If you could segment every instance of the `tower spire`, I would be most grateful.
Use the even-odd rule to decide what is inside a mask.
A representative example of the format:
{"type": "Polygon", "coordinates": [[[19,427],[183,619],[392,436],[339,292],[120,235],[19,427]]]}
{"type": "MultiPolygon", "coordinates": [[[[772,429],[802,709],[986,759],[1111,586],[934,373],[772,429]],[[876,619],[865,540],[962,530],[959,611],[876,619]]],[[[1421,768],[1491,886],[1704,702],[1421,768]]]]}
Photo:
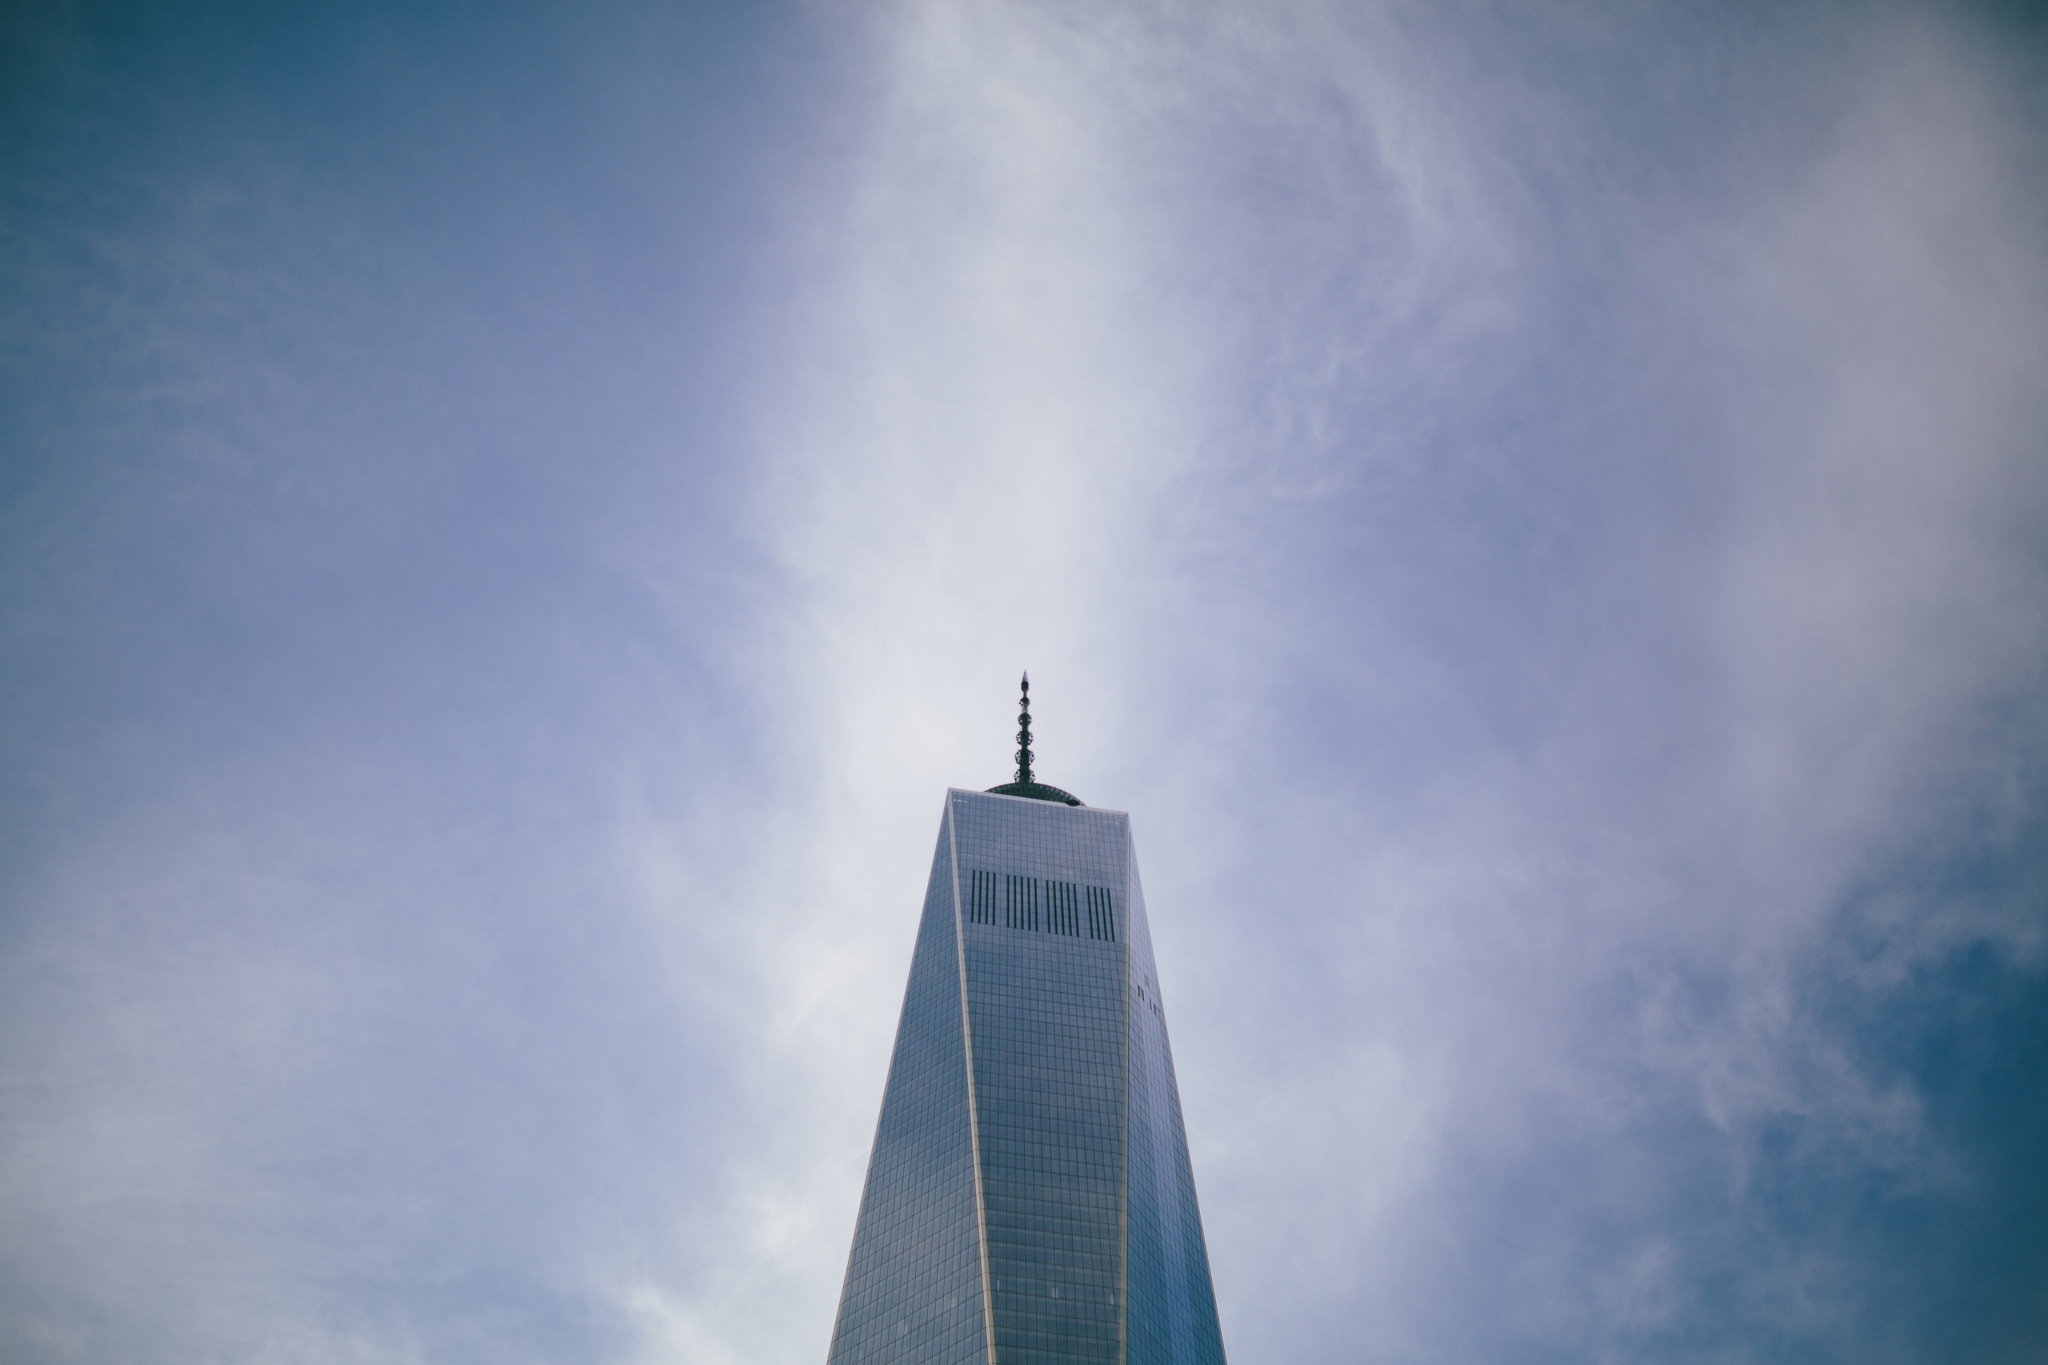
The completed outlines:
{"type": "Polygon", "coordinates": [[[1025,784],[1033,783],[1033,755],[1031,745],[1028,672],[1024,672],[1021,680],[1020,713],[1018,719],[1019,727],[1016,738],[1019,746],[1015,755],[1017,765],[1015,782],[1025,784]]]}
{"type": "Polygon", "coordinates": [[[989,789],[991,793],[1080,806],[1080,800],[1069,793],[1038,781],[1034,771],[1034,757],[1032,749],[1029,679],[1026,672],[1020,682],[1020,697],[1014,758],[1016,764],[1015,777],[1011,782],[989,789]]]}

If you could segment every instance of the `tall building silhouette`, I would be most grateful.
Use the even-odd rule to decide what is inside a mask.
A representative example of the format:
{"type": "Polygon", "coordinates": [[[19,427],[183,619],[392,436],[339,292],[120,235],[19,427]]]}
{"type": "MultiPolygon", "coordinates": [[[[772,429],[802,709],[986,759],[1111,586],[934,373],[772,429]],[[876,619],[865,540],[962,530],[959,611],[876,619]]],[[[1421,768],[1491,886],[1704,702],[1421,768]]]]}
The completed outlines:
{"type": "Polygon", "coordinates": [[[829,1356],[829,1365],[1223,1365],[1224,1356],[1146,915],[1126,813],[1094,809],[1033,777],[1027,676],[1020,708],[1016,780],[986,792],[949,789],[829,1356]]]}

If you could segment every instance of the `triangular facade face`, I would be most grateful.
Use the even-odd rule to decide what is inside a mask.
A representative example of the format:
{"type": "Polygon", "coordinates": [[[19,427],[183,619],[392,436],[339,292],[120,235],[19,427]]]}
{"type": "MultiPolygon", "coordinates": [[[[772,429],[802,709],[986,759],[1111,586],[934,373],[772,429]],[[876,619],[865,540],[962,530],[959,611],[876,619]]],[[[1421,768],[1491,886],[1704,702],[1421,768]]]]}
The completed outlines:
{"type": "Polygon", "coordinates": [[[949,793],[828,1365],[1223,1365],[1224,1358],[1128,819],[1121,813],[956,789],[949,793]]]}

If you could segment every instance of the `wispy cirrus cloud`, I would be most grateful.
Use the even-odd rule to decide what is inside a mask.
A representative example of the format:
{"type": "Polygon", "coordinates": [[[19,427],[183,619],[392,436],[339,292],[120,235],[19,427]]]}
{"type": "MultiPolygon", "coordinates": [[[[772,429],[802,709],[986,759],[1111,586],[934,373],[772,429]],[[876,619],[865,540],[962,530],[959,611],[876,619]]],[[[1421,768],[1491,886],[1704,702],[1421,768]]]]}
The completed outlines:
{"type": "Polygon", "coordinates": [[[1824,1359],[1918,1358],[1945,1323],[1974,1323],[1957,1358],[2018,1359],[2034,1327],[2029,1023],[2041,1015],[2042,566],[2042,242],[2029,36],[1924,13],[1727,16],[1293,4],[1248,9],[910,4],[719,23],[621,10],[583,22],[344,24],[275,79],[171,44],[148,57],[52,29],[92,85],[42,79],[8,202],[13,294],[62,344],[12,332],[6,629],[9,842],[0,1282],[10,1348],[34,1358],[802,1360],[824,1350],[941,789],[1003,777],[1015,670],[1038,678],[1047,776],[1136,818],[1228,1341],[1239,1360],[1501,1356],[1691,1360],[1797,1349],[1824,1359]]]}

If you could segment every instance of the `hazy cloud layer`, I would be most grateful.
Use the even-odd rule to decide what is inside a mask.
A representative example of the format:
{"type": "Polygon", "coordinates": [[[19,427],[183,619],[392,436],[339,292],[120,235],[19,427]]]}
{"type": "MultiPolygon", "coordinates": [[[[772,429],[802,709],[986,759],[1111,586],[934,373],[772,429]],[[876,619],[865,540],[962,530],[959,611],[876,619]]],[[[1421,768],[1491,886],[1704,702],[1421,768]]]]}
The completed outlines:
{"type": "Polygon", "coordinates": [[[1015,671],[1034,670],[1046,777],[1135,818],[1228,1344],[1236,1360],[2030,1360],[2048,1329],[2048,860],[2047,288],[2039,29],[1928,9],[1662,14],[1629,7],[925,4],[688,12],[69,12],[8,21],[0,247],[0,1355],[30,1361],[804,1361],[825,1350],[943,788],[1003,780],[1015,671]]]}

